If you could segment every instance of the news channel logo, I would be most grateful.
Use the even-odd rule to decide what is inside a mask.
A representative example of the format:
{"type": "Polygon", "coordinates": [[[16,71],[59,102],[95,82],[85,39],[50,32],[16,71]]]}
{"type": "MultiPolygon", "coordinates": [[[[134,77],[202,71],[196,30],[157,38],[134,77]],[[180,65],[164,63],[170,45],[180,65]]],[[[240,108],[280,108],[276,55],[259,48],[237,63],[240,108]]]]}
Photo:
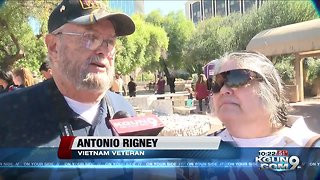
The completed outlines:
{"type": "Polygon", "coordinates": [[[255,157],[255,162],[259,164],[260,164],[260,168],[261,170],[265,170],[269,169],[270,170],[282,172],[285,171],[289,171],[302,168],[301,167],[300,160],[298,156],[289,156],[288,150],[259,150],[258,155],[259,156],[255,157]]]}

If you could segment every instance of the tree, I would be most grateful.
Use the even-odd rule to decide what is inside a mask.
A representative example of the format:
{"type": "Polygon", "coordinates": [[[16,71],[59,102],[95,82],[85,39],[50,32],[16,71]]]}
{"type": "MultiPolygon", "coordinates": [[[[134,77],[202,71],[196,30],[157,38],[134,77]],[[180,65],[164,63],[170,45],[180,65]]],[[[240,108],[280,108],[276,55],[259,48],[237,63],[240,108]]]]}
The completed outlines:
{"type": "Polygon", "coordinates": [[[54,1],[50,1],[48,5],[46,1],[37,1],[33,4],[28,1],[6,1],[0,12],[0,26],[2,27],[2,31],[0,31],[0,36],[2,37],[0,41],[0,68],[6,70],[11,69],[16,66],[20,66],[29,67],[34,70],[37,69],[40,63],[44,58],[46,56],[46,52],[44,43],[43,36],[36,36],[34,33],[30,24],[30,17],[34,17],[36,20],[40,19],[43,24],[47,24],[46,22],[48,17],[47,14],[48,10],[52,7],[54,1]]]}
{"type": "Polygon", "coordinates": [[[156,26],[160,26],[160,27],[162,26],[164,21],[164,17],[163,16],[159,10],[155,10],[151,12],[145,17],[145,21],[152,24],[156,26]]]}
{"type": "Polygon", "coordinates": [[[146,21],[155,25],[160,26],[164,28],[168,36],[169,40],[169,44],[167,52],[163,52],[168,56],[165,59],[161,56],[160,64],[167,77],[170,77],[170,74],[168,68],[180,69],[184,67],[183,49],[184,49],[188,40],[191,36],[194,30],[194,24],[183,15],[182,11],[169,13],[167,16],[162,16],[160,11],[153,11],[146,16],[146,21]]]}
{"type": "Polygon", "coordinates": [[[219,57],[226,52],[230,50],[230,45],[234,36],[232,30],[232,23],[229,22],[231,17],[215,17],[207,20],[199,24],[198,25],[196,31],[193,35],[191,39],[189,40],[187,48],[185,50],[186,54],[185,55],[185,64],[189,65],[188,71],[193,74],[194,72],[198,73],[202,72],[202,67],[211,60],[215,59],[219,57]]]}
{"type": "Polygon", "coordinates": [[[262,31],[265,30],[290,24],[301,22],[317,18],[315,10],[313,8],[311,3],[307,1],[266,1],[260,9],[251,11],[243,16],[238,23],[235,23],[234,30],[235,35],[236,33],[235,40],[237,43],[233,48],[237,50],[245,49],[250,40],[257,34],[262,31]]]}
{"type": "Polygon", "coordinates": [[[168,45],[168,40],[166,32],[160,27],[158,27],[144,21],[144,17],[141,15],[135,15],[132,17],[136,25],[136,29],[135,33],[129,36],[120,38],[120,40],[117,46],[116,64],[116,68],[125,74],[131,72],[137,68],[141,67],[145,69],[154,69],[157,67],[150,66],[155,64],[159,61],[161,49],[167,49],[168,45]]]}
{"type": "Polygon", "coordinates": [[[183,50],[186,45],[187,45],[188,39],[190,39],[195,29],[193,23],[185,17],[182,11],[178,11],[180,12],[172,12],[165,16],[163,23],[163,26],[168,35],[169,39],[168,53],[167,62],[169,67],[178,69],[182,67],[184,67],[183,50]]]}
{"type": "Polygon", "coordinates": [[[233,51],[245,50],[248,43],[255,35],[264,30],[294,23],[315,19],[317,15],[310,2],[304,1],[266,1],[258,10],[253,8],[248,12],[242,15],[240,14],[231,14],[230,16],[222,17],[214,17],[203,22],[198,25],[194,34],[187,44],[190,44],[185,48],[186,56],[186,64],[188,64],[190,72],[198,72],[202,71],[201,67],[210,61],[210,60],[218,58],[226,52],[233,51]]]}

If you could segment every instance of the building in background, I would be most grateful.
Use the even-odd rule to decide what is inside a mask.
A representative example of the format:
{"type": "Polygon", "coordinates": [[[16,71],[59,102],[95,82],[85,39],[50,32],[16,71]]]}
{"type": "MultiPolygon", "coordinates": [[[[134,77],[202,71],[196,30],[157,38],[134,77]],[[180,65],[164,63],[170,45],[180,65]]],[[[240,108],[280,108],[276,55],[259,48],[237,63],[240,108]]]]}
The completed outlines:
{"type": "Polygon", "coordinates": [[[212,17],[219,16],[227,16],[231,14],[232,13],[240,13],[242,14],[253,8],[258,8],[267,0],[188,0],[185,5],[185,9],[186,17],[190,19],[196,24],[199,22],[212,17]]]}
{"type": "Polygon", "coordinates": [[[123,1],[113,0],[108,0],[108,6],[112,9],[117,11],[121,11],[122,12],[129,15],[130,16],[136,13],[144,14],[144,0],[127,0],[123,1]]]}

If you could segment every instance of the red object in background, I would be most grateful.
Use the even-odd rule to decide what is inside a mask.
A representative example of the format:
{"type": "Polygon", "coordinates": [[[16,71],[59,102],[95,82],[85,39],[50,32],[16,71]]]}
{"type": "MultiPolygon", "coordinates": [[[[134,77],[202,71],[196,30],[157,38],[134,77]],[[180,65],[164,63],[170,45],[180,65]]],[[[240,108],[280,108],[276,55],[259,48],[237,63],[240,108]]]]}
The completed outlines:
{"type": "Polygon", "coordinates": [[[137,117],[133,117],[117,119],[112,119],[111,118],[110,123],[112,127],[117,134],[121,136],[157,136],[162,129],[164,128],[164,124],[159,120],[157,116],[153,115],[148,115],[150,116],[137,117]]]}

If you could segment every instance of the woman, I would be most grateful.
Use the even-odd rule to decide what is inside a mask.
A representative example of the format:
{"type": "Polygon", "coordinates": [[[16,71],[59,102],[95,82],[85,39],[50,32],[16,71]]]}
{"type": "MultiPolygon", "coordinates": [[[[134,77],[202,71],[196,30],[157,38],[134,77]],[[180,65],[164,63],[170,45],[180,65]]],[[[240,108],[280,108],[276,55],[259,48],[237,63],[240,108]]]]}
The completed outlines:
{"type": "Polygon", "coordinates": [[[165,83],[166,83],[163,77],[164,76],[159,76],[159,78],[157,84],[157,90],[156,94],[164,94],[165,92],[165,83]]]}
{"type": "Polygon", "coordinates": [[[270,60],[263,55],[257,53],[241,52],[239,53],[231,53],[218,60],[215,69],[214,83],[212,89],[213,109],[215,114],[225,125],[226,129],[215,133],[225,141],[230,141],[241,147],[279,147],[302,146],[312,146],[319,143],[319,135],[309,130],[305,124],[302,118],[298,119],[291,128],[287,127],[288,118],[287,111],[287,104],[284,95],[284,91],[281,79],[278,73],[270,60]]]}
{"type": "Polygon", "coordinates": [[[13,82],[12,73],[9,71],[6,72],[2,70],[0,70],[0,86],[4,87],[3,88],[3,90],[0,90],[0,93],[3,93],[12,91],[17,88],[15,87],[13,82]]]}
{"type": "Polygon", "coordinates": [[[27,87],[31,86],[35,84],[33,76],[30,70],[26,68],[18,68],[13,71],[13,78],[14,84],[20,88],[27,87]]]}
{"type": "Polygon", "coordinates": [[[204,74],[200,74],[200,75],[196,83],[195,89],[196,95],[196,100],[197,98],[199,105],[199,109],[201,113],[203,110],[202,101],[208,97],[207,82],[206,78],[204,74]]]}

